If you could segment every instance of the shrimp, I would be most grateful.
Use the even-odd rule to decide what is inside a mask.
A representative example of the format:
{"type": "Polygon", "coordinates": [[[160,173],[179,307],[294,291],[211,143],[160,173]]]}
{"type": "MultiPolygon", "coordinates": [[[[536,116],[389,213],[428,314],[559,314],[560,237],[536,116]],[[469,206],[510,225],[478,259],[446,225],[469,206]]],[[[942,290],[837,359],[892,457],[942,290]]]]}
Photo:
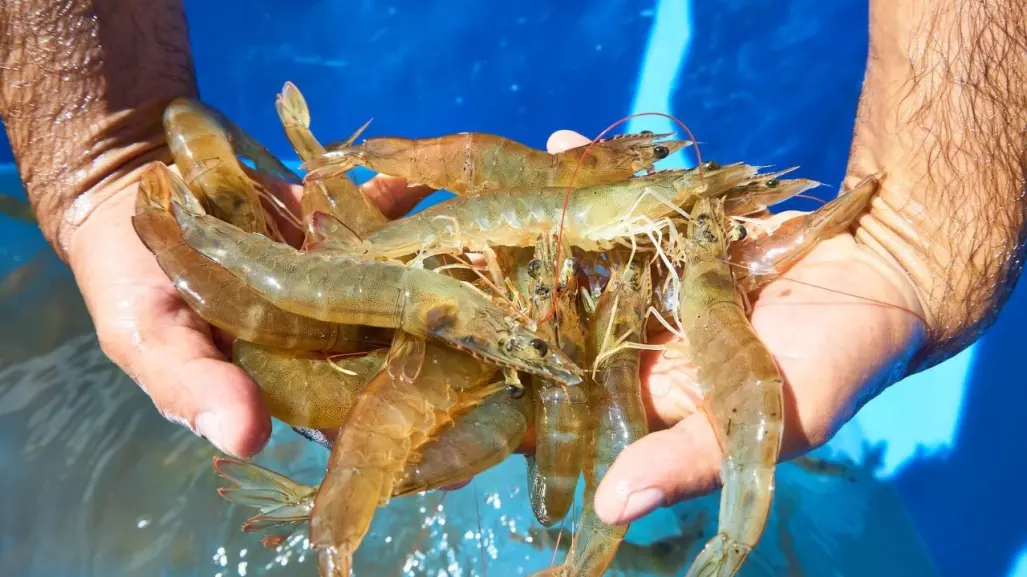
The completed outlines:
{"type": "MultiPolygon", "coordinates": [[[[536,444],[534,457],[527,457],[527,471],[531,505],[537,520],[545,526],[550,526],[565,517],[571,506],[587,450],[585,440],[590,430],[588,397],[583,387],[565,387],[546,379],[535,377],[533,381],[535,413],[536,444]]],[[[575,363],[583,364],[585,360],[585,332],[577,306],[577,288],[576,277],[579,267],[572,258],[565,259],[556,293],[553,292],[554,234],[542,234],[536,242],[535,257],[526,268],[531,278],[531,316],[539,324],[538,333],[556,342],[575,363]],[[557,315],[549,315],[555,303],[557,315]]]]}
{"type": "Polygon", "coordinates": [[[682,331],[687,340],[686,355],[695,370],[703,410],[711,422],[724,454],[721,475],[723,485],[718,534],[707,543],[687,572],[688,577],[705,576],[730,577],[736,573],[761,536],[768,518],[774,486],[774,475],[783,433],[783,380],[774,359],[753,329],[746,316],[743,294],[736,286],[732,269],[727,259],[727,222],[721,201],[705,199],[694,205],[682,254],[685,266],[680,282],[678,307],[682,331]]]}
{"type": "Polygon", "coordinates": [[[389,356],[402,357],[417,349],[424,360],[417,376],[412,382],[393,374],[388,365],[372,378],[350,412],[346,424],[335,441],[329,459],[327,473],[316,494],[310,520],[310,541],[317,551],[322,577],[349,577],[352,556],[369,527],[376,507],[387,502],[393,492],[397,478],[413,451],[452,421],[453,414],[477,405],[497,389],[497,385],[489,386],[489,379],[496,374],[496,368],[467,355],[436,345],[426,345],[424,341],[398,332],[397,339],[389,356]]]}
{"type": "Polygon", "coordinates": [[[195,99],[178,98],[171,102],[165,110],[163,119],[167,141],[175,161],[186,183],[210,209],[211,214],[248,232],[269,234],[268,222],[260,202],[259,192],[238,161],[226,131],[216,113],[195,99]]]}
{"type": "Polygon", "coordinates": [[[396,484],[393,495],[398,496],[437,489],[469,479],[506,459],[519,445],[533,420],[532,399],[525,389],[510,387],[506,390],[495,393],[478,406],[454,418],[454,424],[420,447],[408,461],[401,477],[396,484]]]}
{"type": "Polygon", "coordinates": [[[820,241],[837,235],[850,228],[861,215],[867,210],[879,183],[876,177],[872,176],[863,180],[854,188],[814,211],[787,220],[772,232],[760,236],[748,235],[738,242],[732,243],[729,250],[730,260],[741,267],[736,276],[739,285],[745,292],[752,292],[778,277],[811,251],[820,241]]]}
{"type": "Polygon", "coordinates": [[[233,343],[233,362],[242,368],[260,386],[264,400],[272,416],[292,426],[319,429],[334,429],[342,426],[349,411],[365,384],[385,363],[386,351],[382,349],[358,356],[350,356],[334,361],[319,353],[269,348],[237,340],[233,343]]]}
{"type": "MultiPolygon", "coordinates": [[[[518,445],[532,421],[531,401],[525,390],[511,387],[491,394],[482,404],[454,417],[453,424],[411,452],[398,479],[394,482],[392,498],[450,485],[472,477],[505,459],[518,445]]],[[[298,483],[285,476],[252,463],[229,458],[215,458],[214,467],[221,476],[235,483],[235,487],[219,489],[219,494],[233,503],[259,508],[261,512],[244,523],[243,531],[249,532],[281,525],[290,526],[310,519],[317,487],[298,483]]]]}
{"type": "Polygon", "coordinates": [[[368,138],[362,145],[329,145],[328,151],[317,159],[304,165],[309,169],[306,180],[317,180],[363,165],[377,172],[404,178],[410,182],[448,190],[459,195],[499,190],[516,187],[566,187],[572,184],[578,187],[614,182],[625,179],[642,170],[653,172],[653,163],[692,143],[678,140],[660,141],[672,134],[657,134],[648,131],[637,134],[627,134],[600,141],[591,150],[575,176],[575,169],[588,146],[581,146],[556,154],[537,150],[503,137],[484,133],[463,133],[417,140],[397,137],[368,138]]]}
{"type": "MultiPolygon", "coordinates": [[[[327,214],[338,220],[357,235],[364,235],[384,225],[388,220],[375,205],[368,199],[344,172],[319,181],[305,183],[302,204],[304,215],[308,216],[317,211],[327,214]]],[[[324,149],[310,130],[310,113],[302,93],[290,82],[286,82],[276,100],[276,108],[287,136],[301,160],[309,162],[324,153],[324,149]]],[[[363,128],[350,137],[350,141],[355,140],[363,128]]],[[[308,217],[307,224],[309,238],[310,222],[308,217]]]]}
{"type": "Polygon", "coordinates": [[[610,526],[602,522],[595,512],[593,504],[598,485],[617,456],[630,444],[648,434],[648,425],[642,399],[639,370],[641,350],[632,343],[642,343],[645,315],[651,290],[650,267],[628,264],[614,271],[598,303],[591,325],[590,355],[595,361],[595,374],[589,385],[589,403],[594,424],[588,438],[588,457],[585,469],[585,507],[569,553],[563,569],[555,568],[542,573],[551,575],[602,576],[611,564],[629,525],[610,526]]]}
{"type": "Polygon", "coordinates": [[[327,322],[400,329],[417,337],[434,337],[485,360],[532,374],[539,374],[569,385],[581,383],[580,369],[560,351],[503,311],[482,292],[468,284],[442,274],[393,262],[376,262],[328,252],[304,253],[260,235],[248,234],[231,225],[205,215],[197,215],[174,202],[173,209],[187,244],[231,273],[273,304],[289,312],[327,322]]]}
{"type": "Polygon", "coordinates": [[[547,233],[557,226],[566,211],[563,233],[564,242],[587,251],[600,251],[609,249],[624,238],[636,235],[640,223],[651,223],[678,210],[688,210],[697,198],[719,196],[753,176],[757,169],[740,163],[721,167],[715,163],[707,162],[701,178],[696,170],[665,171],[620,182],[570,190],[565,188],[513,189],[500,194],[471,196],[451,199],[403,219],[391,222],[367,237],[364,242],[365,254],[381,258],[400,258],[430,248],[439,249],[481,251],[495,245],[510,246],[530,246],[541,233],[547,233]]]}
{"type": "Polygon", "coordinates": [[[238,338],[255,343],[278,348],[350,352],[388,345],[392,338],[388,331],[366,327],[338,325],[290,313],[274,306],[230,273],[201,255],[185,244],[178,224],[170,211],[171,200],[191,206],[194,211],[203,211],[185,183],[165,165],[156,162],[141,177],[133,225],[140,239],[155,256],[159,265],[168,276],[184,300],[204,321],[238,338]]]}
{"type": "Polygon", "coordinates": [[[746,216],[764,211],[770,206],[782,202],[813,188],[820,186],[818,182],[806,179],[780,179],[784,175],[796,169],[792,168],[774,173],[759,175],[748,182],[732,188],[725,196],[725,212],[730,215],[746,216]]]}

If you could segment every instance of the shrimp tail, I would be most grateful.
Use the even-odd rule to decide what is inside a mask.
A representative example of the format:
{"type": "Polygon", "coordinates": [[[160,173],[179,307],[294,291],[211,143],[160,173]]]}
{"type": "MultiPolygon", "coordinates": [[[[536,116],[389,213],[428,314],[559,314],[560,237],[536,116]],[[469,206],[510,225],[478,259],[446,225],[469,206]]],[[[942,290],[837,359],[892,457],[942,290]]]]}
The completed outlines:
{"type": "Polygon", "coordinates": [[[729,577],[735,575],[747,557],[751,549],[747,546],[733,541],[723,534],[721,534],[708,542],[696,558],[685,577],[729,577]]]}
{"type": "Polygon", "coordinates": [[[261,513],[248,519],[241,528],[245,532],[259,531],[277,526],[288,526],[300,523],[308,519],[313,505],[313,499],[316,488],[311,486],[298,483],[278,473],[252,463],[227,457],[216,457],[213,462],[214,470],[222,477],[236,486],[219,488],[218,493],[227,500],[235,504],[259,509],[261,513]]]}
{"type": "Polygon", "coordinates": [[[307,173],[304,178],[304,182],[320,181],[344,174],[355,167],[364,164],[364,155],[362,147],[341,143],[330,143],[326,147],[326,152],[320,156],[306,161],[301,166],[307,173]]]}

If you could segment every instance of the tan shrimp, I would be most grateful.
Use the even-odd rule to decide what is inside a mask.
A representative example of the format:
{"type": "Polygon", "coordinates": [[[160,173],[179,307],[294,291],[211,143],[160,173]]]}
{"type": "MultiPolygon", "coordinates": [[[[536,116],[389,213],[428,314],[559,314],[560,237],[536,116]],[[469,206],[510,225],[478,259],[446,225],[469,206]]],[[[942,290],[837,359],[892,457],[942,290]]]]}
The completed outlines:
{"type": "Polygon", "coordinates": [[[270,234],[269,225],[261,204],[258,190],[237,159],[228,135],[217,114],[197,100],[186,98],[177,98],[168,105],[163,116],[166,137],[176,165],[190,188],[197,194],[213,216],[231,223],[248,232],[270,234]]]}
{"type": "Polygon", "coordinates": [[[783,403],[783,380],[775,361],[750,324],[744,309],[744,295],[736,286],[732,269],[727,259],[727,222],[721,201],[704,199],[695,205],[688,226],[688,234],[680,252],[685,264],[678,293],[681,328],[687,340],[687,358],[694,368],[702,408],[711,422],[724,454],[721,475],[723,485],[718,534],[707,543],[687,572],[688,577],[728,577],[735,575],[763,532],[770,510],[774,486],[774,475],[784,428],[783,403]]]}
{"type": "Polygon", "coordinates": [[[390,354],[391,360],[411,353],[424,357],[418,375],[412,382],[398,376],[387,366],[372,378],[350,413],[332,448],[326,475],[316,494],[310,522],[310,541],[317,551],[322,577],[349,577],[352,556],[368,529],[377,506],[388,502],[394,490],[396,481],[414,450],[451,422],[453,415],[481,403],[487,396],[506,387],[503,383],[489,385],[497,369],[464,354],[400,333],[390,354]]]}
{"type": "Polygon", "coordinates": [[[159,265],[168,276],[184,300],[203,320],[236,337],[255,343],[279,348],[349,352],[389,345],[392,337],[389,331],[357,326],[342,326],[287,312],[273,305],[230,273],[192,249],[183,241],[180,228],[170,210],[171,198],[197,212],[202,209],[184,182],[162,163],[154,163],[141,177],[133,225],[140,239],[155,256],[159,265]]]}
{"type": "Polygon", "coordinates": [[[585,469],[585,506],[566,561],[563,566],[547,569],[536,575],[567,575],[600,577],[609,568],[628,529],[628,525],[608,526],[598,518],[593,506],[596,489],[617,456],[628,446],[648,433],[648,425],[642,399],[639,369],[640,361],[640,345],[643,341],[644,318],[651,290],[650,267],[629,263],[614,271],[598,302],[591,324],[590,355],[595,361],[594,374],[588,383],[590,413],[593,425],[587,439],[588,456],[585,469]]]}
{"type": "Polygon", "coordinates": [[[391,222],[365,238],[363,250],[367,255],[382,258],[401,258],[426,249],[483,251],[494,245],[511,246],[531,246],[539,236],[556,228],[566,212],[563,231],[564,242],[587,251],[603,251],[638,233],[641,223],[651,223],[678,210],[687,210],[701,196],[719,196],[753,176],[757,168],[742,164],[723,166],[707,162],[700,178],[698,170],[665,171],[620,182],[575,189],[568,194],[567,188],[514,189],[493,195],[480,195],[450,199],[403,219],[391,222]]]}
{"type": "MultiPolygon", "coordinates": [[[[452,424],[412,451],[393,487],[392,498],[435,489],[469,479],[504,460],[518,447],[532,420],[531,399],[524,389],[510,388],[493,393],[479,405],[462,414],[454,414],[452,424]]],[[[283,525],[287,526],[309,520],[317,487],[298,483],[280,474],[251,463],[230,458],[216,458],[215,468],[221,476],[235,483],[235,487],[220,489],[219,493],[233,503],[258,508],[262,511],[243,525],[243,531],[255,531],[283,525]]]]}
{"type": "Polygon", "coordinates": [[[759,231],[757,227],[742,240],[731,244],[729,252],[731,262],[741,266],[736,274],[738,284],[745,291],[752,292],[778,277],[806,255],[821,241],[839,234],[850,228],[867,210],[879,183],[876,177],[872,176],[863,180],[854,188],[814,211],[797,216],[787,220],[772,231],[759,231]]]}
{"type": "Polygon", "coordinates": [[[318,180],[363,165],[377,172],[404,178],[410,182],[448,190],[459,195],[492,191],[518,187],[566,187],[572,184],[577,187],[614,182],[625,179],[643,170],[651,172],[655,162],[690,144],[679,140],[660,141],[672,134],[655,134],[647,131],[637,134],[627,134],[600,141],[593,146],[575,176],[575,170],[588,146],[582,146],[554,154],[532,148],[504,137],[481,133],[461,133],[434,138],[418,139],[383,137],[367,139],[362,145],[329,145],[327,153],[305,165],[309,169],[306,180],[318,180]]]}
{"type": "MultiPolygon", "coordinates": [[[[583,387],[566,387],[546,379],[535,377],[532,383],[535,411],[535,455],[527,459],[529,498],[535,517],[543,526],[550,526],[563,519],[571,507],[587,449],[586,439],[590,429],[588,397],[583,387]]],[[[555,234],[543,234],[537,239],[533,258],[526,269],[531,279],[530,288],[531,318],[538,323],[537,333],[556,343],[574,362],[583,365],[585,361],[585,330],[577,304],[578,293],[577,280],[578,264],[571,258],[564,259],[564,266],[560,267],[561,277],[554,293],[555,234]],[[555,304],[557,315],[550,314],[555,304]]]]}
{"type": "Polygon", "coordinates": [[[223,267],[277,307],[289,312],[327,322],[400,329],[417,337],[433,337],[490,362],[573,385],[581,381],[580,369],[561,352],[493,303],[487,295],[470,285],[440,273],[392,262],[369,261],[342,254],[319,252],[304,253],[260,235],[248,234],[229,224],[207,216],[194,214],[180,204],[173,204],[173,210],[182,229],[183,238],[193,249],[223,267]]]}
{"type": "Polygon", "coordinates": [[[323,353],[271,348],[236,340],[233,345],[233,362],[245,370],[258,385],[271,415],[292,426],[317,429],[335,429],[342,426],[350,409],[367,382],[385,363],[387,350],[382,349],[361,355],[347,356],[333,361],[323,353]]]}
{"type": "MultiPolygon", "coordinates": [[[[301,201],[304,215],[308,217],[318,211],[332,216],[356,234],[362,236],[384,225],[388,220],[343,171],[315,182],[309,182],[304,185],[305,193],[301,201]]],[[[309,162],[326,152],[310,130],[310,112],[302,93],[290,82],[286,82],[276,100],[276,108],[287,136],[301,160],[309,162]]],[[[363,127],[347,140],[351,142],[362,132],[363,127]]],[[[308,229],[309,234],[310,220],[306,218],[308,229]]]]}

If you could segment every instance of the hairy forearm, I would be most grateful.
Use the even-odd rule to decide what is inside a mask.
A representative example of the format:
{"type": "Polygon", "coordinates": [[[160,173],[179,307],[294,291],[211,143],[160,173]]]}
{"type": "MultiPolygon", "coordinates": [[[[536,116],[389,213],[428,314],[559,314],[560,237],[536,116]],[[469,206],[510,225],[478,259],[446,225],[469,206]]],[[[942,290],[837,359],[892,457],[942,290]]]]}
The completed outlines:
{"type": "Polygon", "coordinates": [[[912,368],[921,370],[954,354],[975,340],[993,321],[1012,290],[1021,270],[1027,219],[1025,196],[1027,152],[1027,11],[1022,0],[949,1],[927,0],[871,0],[870,49],[865,83],[858,114],[849,171],[851,179],[878,172],[884,175],[881,191],[857,229],[857,239],[889,259],[908,275],[918,293],[928,326],[927,344],[912,368]]]}
{"type": "Polygon", "coordinates": [[[152,160],[167,158],[160,118],[164,107],[174,97],[196,94],[182,0],[5,0],[0,8],[0,110],[22,178],[45,235],[63,257],[72,232],[97,205],[121,188],[139,167],[152,160]]]}

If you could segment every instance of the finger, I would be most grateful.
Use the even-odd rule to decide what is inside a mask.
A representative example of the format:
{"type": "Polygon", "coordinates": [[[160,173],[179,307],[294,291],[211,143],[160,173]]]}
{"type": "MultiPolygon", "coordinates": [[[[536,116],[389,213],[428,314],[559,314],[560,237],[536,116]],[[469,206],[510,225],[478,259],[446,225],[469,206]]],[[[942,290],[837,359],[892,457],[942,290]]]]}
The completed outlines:
{"type": "Polygon", "coordinates": [[[385,175],[377,175],[360,186],[361,192],[377,206],[385,216],[391,219],[400,218],[412,210],[417,203],[435,190],[425,185],[408,186],[406,179],[385,175]]]}
{"type": "Polygon", "coordinates": [[[591,140],[584,136],[576,132],[569,130],[558,130],[551,135],[547,141],[547,151],[553,154],[589,144],[591,140]]]}
{"type": "Polygon", "coordinates": [[[599,518],[607,524],[624,524],[639,518],[657,508],[708,493],[717,487],[721,453],[711,426],[701,413],[695,413],[671,428],[650,434],[630,445],[618,456],[597,489],[594,506],[599,518]]]}

